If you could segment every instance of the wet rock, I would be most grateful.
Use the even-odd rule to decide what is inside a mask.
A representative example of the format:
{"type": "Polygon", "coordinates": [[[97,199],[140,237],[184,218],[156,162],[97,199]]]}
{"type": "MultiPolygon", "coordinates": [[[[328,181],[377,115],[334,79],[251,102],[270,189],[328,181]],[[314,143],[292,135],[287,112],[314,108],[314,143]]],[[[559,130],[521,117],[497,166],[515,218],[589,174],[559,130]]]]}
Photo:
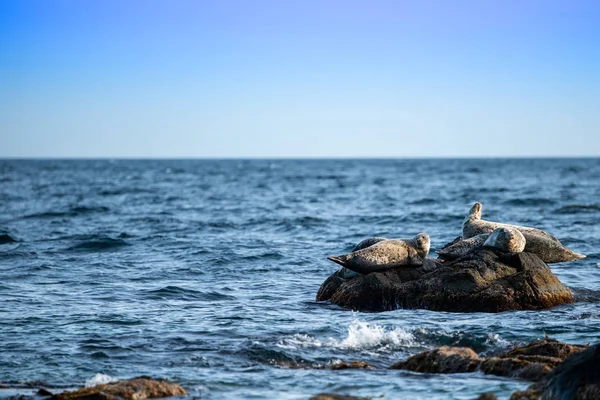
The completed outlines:
{"type": "Polygon", "coordinates": [[[53,396],[53,393],[44,388],[40,388],[37,392],[36,395],[42,397],[48,397],[53,396]]]}
{"type": "Polygon", "coordinates": [[[88,388],[84,388],[70,392],[65,392],[52,396],[50,400],[113,400],[119,398],[131,400],[142,400],[150,398],[157,398],[186,395],[188,394],[181,386],[164,380],[160,380],[144,377],[140,377],[96,386],[88,388]]]}
{"type": "Polygon", "coordinates": [[[355,369],[375,369],[375,367],[370,365],[365,362],[359,361],[343,362],[345,361],[338,361],[336,362],[335,362],[330,365],[330,369],[334,370],[355,369]]]}
{"type": "Polygon", "coordinates": [[[497,400],[497,398],[495,394],[491,392],[487,392],[480,395],[476,400],[497,400]]]}
{"type": "Polygon", "coordinates": [[[321,286],[316,297],[317,301],[330,301],[334,304],[350,309],[364,311],[386,311],[402,308],[414,308],[456,312],[499,312],[513,310],[545,309],[575,301],[570,290],[559,281],[547,265],[536,256],[529,253],[503,253],[495,249],[483,248],[454,261],[444,262],[428,259],[423,266],[403,266],[390,270],[344,279],[339,271],[331,275],[321,286]]]}
{"type": "Polygon", "coordinates": [[[309,399],[312,400],[367,400],[367,398],[347,395],[343,395],[334,393],[322,393],[314,396],[309,399]]]}
{"type": "Polygon", "coordinates": [[[523,347],[518,347],[504,354],[497,356],[488,358],[482,362],[480,369],[486,374],[520,378],[526,380],[537,381],[549,374],[552,370],[569,356],[586,349],[589,346],[583,345],[572,345],[560,342],[554,339],[549,338],[545,338],[540,340],[536,340],[523,347]]]}
{"type": "Polygon", "coordinates": [[[600,344],[598,344],[576,353],[569,356],[541,381],[534,384],[524,391],[520,391],[513,393],[510,400],[535,400],[543,398],[545,400],[595,400],[600,399],[600,344]]]}
{"type": "Polygon", "coordinates": [[[396,363],[389,368],[392,369],[403,369],[417,372],[432,373],[455,373],[472,372],[477,369],[481,361],[477,354],[470,348],[444,346],[437,349],[420,353],[414,356],[410,357],[405,361],[396,363]]]}

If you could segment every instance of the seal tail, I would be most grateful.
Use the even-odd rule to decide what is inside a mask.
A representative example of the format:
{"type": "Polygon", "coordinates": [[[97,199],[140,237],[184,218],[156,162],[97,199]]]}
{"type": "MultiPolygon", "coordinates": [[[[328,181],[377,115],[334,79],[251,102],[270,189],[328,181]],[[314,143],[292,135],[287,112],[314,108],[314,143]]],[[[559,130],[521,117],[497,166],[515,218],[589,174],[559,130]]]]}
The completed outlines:
{"type": "Polygon", "coordinates": [[[573,254],[574,260],[578,260],[586,258],[586,255],[581,254],[573,252],[573,254]]]}
{"type": "Polygon", "coordinates": [[[345,255],[340,255],[342,256],[332,256],[326,257],[330,260],[344,267],[346,267],[347,260],[345,255]]]}

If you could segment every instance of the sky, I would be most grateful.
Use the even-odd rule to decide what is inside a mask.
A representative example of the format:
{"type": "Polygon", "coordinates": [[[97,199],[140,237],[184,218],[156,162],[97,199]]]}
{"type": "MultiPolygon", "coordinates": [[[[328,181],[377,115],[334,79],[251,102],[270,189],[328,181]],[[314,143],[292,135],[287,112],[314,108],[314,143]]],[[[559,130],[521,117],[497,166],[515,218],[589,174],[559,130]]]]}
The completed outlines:
{"type": "Polygon", "coordinates": [[[0,157],[220,158],[489,157],[600,156],[600,1],[559,0],[505,0],[501,1],[429,0],[163,0],[0,0],[0,157]]]}

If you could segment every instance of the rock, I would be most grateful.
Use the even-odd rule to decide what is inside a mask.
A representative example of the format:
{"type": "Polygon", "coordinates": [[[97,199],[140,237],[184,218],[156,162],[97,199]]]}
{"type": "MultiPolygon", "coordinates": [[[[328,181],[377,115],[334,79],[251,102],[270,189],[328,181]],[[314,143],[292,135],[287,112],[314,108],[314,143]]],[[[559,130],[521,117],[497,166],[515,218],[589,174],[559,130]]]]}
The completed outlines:
{"type": "Polygon", "coordinates": [[[434,373],[455,373],[472,372],[477,369],[481,361],[477,354],[471,348],[443,346],[437,349],[420,353],[414,356],[410,357],[404,362],[399,362],[391,366],[390,369],[403,369],[417,372],[434,373]]]}
{"type": "Polygon", "coordinates": [[[51,392],[44,388],[40,388],[37,392],[36,395],[42,397],[49,397],[54,395],[51,392]]]}
{"type": "Polygon", "coordinates": [[[320,393],[310,398],[310,400],[367,400],[367,398],[347,395],[343,395],[334,393],[320,393]]]}
{"type": "Polygon", "coordinates": [[[545,400],[593,400],[600,399],[600,343],[569,356],[541,381],[534,384],[524,391],[520,391],[513,393],[510,400],[536,400],[542,398],[545,400]]]}
{"type": "Polygon", "coordinates": [[[497,356],[488,358],[481,363],[480,369],[486,374],[490,374],[509,377],[514,377],[534,381],[538,381],[548,374],[559,364],[564,361],[566,357],[586,349],[589,346],[577,345],[571,345],[560,342],[554,339],[545,338],[540,340],[536,340],[523,347],[518,347],[504,354],[497,356]]]}
{"type": "Polygon", "coordinates": [[[140,377],[96,386],[88,388],[82,388],[78,390],[70,392],[65,392],[52,396],[50,400],[70,400],[75,399],[84,400],[113,400],[119,398],[131,400],[141,400],[151,398],[156,398],[187,395],[187,392],[179,385],[163,380],[158,380],[145,377],[140,377]]]}
{"type": "Polygon", "coordinates": [[[338,361],[336,362],[335,362],[330,365],[330,369],[334,370],[355,369],[375,369],[375,367],[370,365],[365,362],[359,361],[343,362],[345,361],[338,361]]]}
{"type": "Polygon", "coordinates": [[[483,248],[472,252],[457,260],[446,262],[429,259],[421,266],[403,266],[390,270],[362,275],[349,279],[344,279],[339,271],[331,275],[321,286],[316,297],[317,301],[330,301],[334,304],[350,309],[362,311],[386,311],[402,308],[415,308],[456,312],[499,312],[511,310],[522,310],[545,309],[575,301],[570,290],[559,281],[547,265],[536,256],[529,253],[503,253],[495,249],[483,248]]]}
{"type": "Polygon", "coordinates": [[[495,394],[491,392],[487,392],[480,395],[476,400],[497,400],[497,398],[495,394]]]}

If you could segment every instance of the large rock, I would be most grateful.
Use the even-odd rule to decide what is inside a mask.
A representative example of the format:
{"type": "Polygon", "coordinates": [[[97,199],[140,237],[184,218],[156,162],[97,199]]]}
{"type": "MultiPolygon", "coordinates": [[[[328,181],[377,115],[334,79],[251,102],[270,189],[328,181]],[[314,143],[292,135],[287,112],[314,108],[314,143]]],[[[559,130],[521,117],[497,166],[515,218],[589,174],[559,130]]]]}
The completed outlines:
{"type": "Polygon", "coordinates": [[[427,373],[455,373],[472,372],[476,370],[481,362],[477,354],[471,348],[451,347],[444,346],[437,349],[420,353],[409,358],[405,361],[396,363],[389,368],[392,369],[401,369],[427,373]]]}
{"type": "Polygon", "coordinates": [[[536,340],[524,346],[514,348],[506,353],[484,359],[480,359],[476,353],[470,348],[441,346],[440,348],[419,353],[391,366],[390,369],[402,369],[427,373],[457,373],[472,372],[479,369],[486,374],[517,378],[534,381],[539,381],[554,370],[554,368],[570,356],[587,349],[588,345],[574,345],[566,344],[550,338],[536,340]]]}
{"type": "Polygon", "coordinates": [[[572,355],[559,365],[541,381],[532,385],[526,390],[513,393],[510,400],[536,400],[540,399],[549,400],[595,400],[600,399],[600,345],[597,344],[578,353],[572,355]]]}
{"type": "Polygon", "coordinates": [[[570,290],[559,281],[547,265],[534,254],[526,253],[502,253],[492,248],[484,248],[472,252],[454,261],[446,262],[428,259],[423,266],[404,266],[389,270],[345,279],[340,271],[333,274],[322,284],[316,297],[317,301],[329,300],[334,304],[350,309],[364,311],[386,311],[402,308],[417,308],[441,311],[464,312],[499,312],[511,310],[523,310],[544,309],[575,301],[570,290]]]}
{"type": "Polygon", "coordinates": [[[83,388],[72,392],[65,392],[52,396],[51,400],[114,400],[120,398],[130,400],[142,400],[150,398],[157,398],[187,395],[187,392],[179,385],[166,381],[140,377],[87,388],[83,388]]]}
{"type": "Polygon", "coordinates": [[[480,369],[486,374],[490,374],[509,377],[514,377],[532,381],[536,381],[540,380],[547,375],[558,365],[571,355],[586,349],[588,345],[569,345],[550,338],[546,338],[541,340],[536,340],[525,346],[516,348],[504,354],[497,356],[488,358],[482,362],[480,369]]]}

